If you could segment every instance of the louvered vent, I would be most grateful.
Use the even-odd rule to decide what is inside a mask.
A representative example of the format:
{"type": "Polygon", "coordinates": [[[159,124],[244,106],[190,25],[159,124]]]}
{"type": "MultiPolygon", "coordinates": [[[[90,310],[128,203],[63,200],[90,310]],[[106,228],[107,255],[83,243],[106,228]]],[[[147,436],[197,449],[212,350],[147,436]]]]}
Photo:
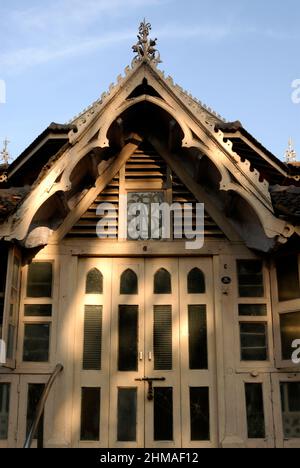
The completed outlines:
{"type": "MultiPolygon", "coordinates": [[[[165,190],[170,187],[167,182],[169,181],[167,164],[153,149],[150,145],[143,145],[135,152],[126,164],[125,169],[125,190],[141,192],[165,190]]],[[[100,230],[99,234],[106,234],[105,238],[115,239],[118,234],[119,210],[119,176],[117,176],[96,199],[89,209],[74,226],[67,237],[72,238],[97,238],[97,225],[101,218],[96,215],[96,210],[100,203],[111,203],[114,208],[107,219],[109,222],[109,230],[105,227],[100,230]]],[[[195,205],[197,201],[194,196],[181,181],[179,177],[169,171],[169,175],[172,179],[173,203],[179,203],[183,206],[184,203],[192,203],[194,207],[193,214],[193,219],[190,226],[185,227],[186,234],[192,233],[200,235],[204,232],[196,232],[196,216],[195,205]]],[[[209,215],[205,212],[205,225],[204,234],[206,239],[225,239],[224,234],[209,215]]],[[[181,233],[182,220],[175,217],[175,232],[181,233]],[[176,229],[176,221],[180,227],[176,229]]]]}
{"type": "Polygon", "coordinates": [[[155,370],[172,370],[172,307],[167,305],[163,306],[154,306],[154,327],[153,331],[154,347],[154,366],[155,370]]]}
{"type": "Polygon", "coordinates": [[[126,182],[133,182],[131,181],[139,182],[141,190],[143,187],[143,183],[151,181],[161,181],[165,182],[167,175],[167,166],[163,159],[159,156],[158,156],[156,152],[150,148],[145,148],[143,149],[137,150],[127,163],[126,166],[126,182]]]}
{"type": "Polygon", "coordinates": [[[97,235],[97,224],[104,218],[97,216],[96,211],[98,207],[101,203],[108,203],[113,205],[114,209],[110,212],[108,212],[108,216],[106,219],[109,223],[109,229],[105,228],[99,231],[99,234],[107,234],[108,238],[116,238],[118,230],[119,206],[119,177],[116,177],[96,199],[85,214],[81,218],[76,225],[74,225],[67,237],[84,237],[95,238],[97,235]]]}
{"type": "MultiPolygon", "coordinates": [[[[173,203],[178,203],[183,206],[186,203],[193,204],[194,208],[197,202],[194,196],[185,186],[178,177],[174,173],[173,178],[172,186],[173,192],[173,203]]],[[[209,215],[205,211],[205,224],[204,231],[205,238],[216,238],[220,239],[225,237],[223,233],[209,215]]],[[[186,231],[186,234],[190,233],[195,232],[200,236],[203,232],[203,231],[196,230],[196,210],[193,208],[192,225],[185,227],[186,231]]],[[[180,227],[183,222],[178,214],[173,216],[175,216],[176,223],[175,221],[175,232],[179,228],[180,233],[180,227]],[[177,224],[178,228],[176,228],[177,224]]]]}
{"type": "Polygon", "coordinates": [[[85,306],[84,323],[84,338],[83,361],[83,370],[101,370],[102,344],[102,306],[85,306]]]}

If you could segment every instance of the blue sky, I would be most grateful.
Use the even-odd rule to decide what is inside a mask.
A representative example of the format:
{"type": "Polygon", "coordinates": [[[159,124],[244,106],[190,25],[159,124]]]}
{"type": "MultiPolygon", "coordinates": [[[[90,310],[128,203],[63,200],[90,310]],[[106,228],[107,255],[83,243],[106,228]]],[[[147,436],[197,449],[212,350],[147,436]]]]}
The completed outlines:
{"type": "Polygon", "coordinates": [[[132,60],[131,46],[135,43],[139,23],[145,16],[153,25],[152,37],[157,37],[163,63],[160,67],[173,77],[175,81],[229,120],[240,120],[248,131],[278,156],[282,158],[290,135],[294,138],[296,148],[300,155],[300,105],[292,103],[292,82],[300,77],[300,4],[298,0],[173,0],[0,0],[0,79],[6,82],[6,104],[0,104],[0,143],[6,136],[11,140],[10,151],[14,157],[18,156],[51,121],[65,123],[99,97],[132,60]]]}

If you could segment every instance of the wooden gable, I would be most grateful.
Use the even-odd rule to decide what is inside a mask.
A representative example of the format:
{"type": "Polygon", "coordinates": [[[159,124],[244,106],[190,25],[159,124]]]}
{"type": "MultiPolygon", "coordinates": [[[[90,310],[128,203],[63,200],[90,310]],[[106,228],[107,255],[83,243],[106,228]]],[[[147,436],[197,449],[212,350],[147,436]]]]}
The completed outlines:
{"type": "MultiPolygon", "coordinates": [[[[110,229],[106,232],[109,238],[115,238],[115,228],[119,233],[119,198],[120,194],[135,190],[140,192],[164,190],[167,195],[168,202],[181,204],[182,206],[187,203],[195,205],[200,202],[186,186],[181,180],[180,175],[172,171],[165,161],[150,144],[144,144],[137,149],[124,166],[119,173],[96,198],[89,208],[80,218],[68,233],[66,238],[97,238],[97,234],[96,230],[97,224],[102,218],[96,214],[98,206],[102,203],[109,203],[113,205],[114,209],[109,218],[110,229]]],[[[206,239],[224,239],[226,237],[222,230],[214,221],[207,211],[205,211],[205,226],[204,233],[206,239]]],[[[191,227],[194,231],[196,226],[195,211],[193,214],[193,223],[191,227]]]]}

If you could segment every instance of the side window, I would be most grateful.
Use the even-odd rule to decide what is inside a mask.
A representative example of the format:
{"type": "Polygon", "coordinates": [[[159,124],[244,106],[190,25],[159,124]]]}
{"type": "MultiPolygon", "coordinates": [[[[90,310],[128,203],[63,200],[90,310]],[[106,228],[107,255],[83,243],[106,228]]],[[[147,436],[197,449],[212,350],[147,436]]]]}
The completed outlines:
{"type": "Polygon", "coordinates": [[[50,298],[52,295],[52,263],[48,262],[34,262],[28,267],[27,288],[27,297],[32,298],[50,298]]]}
{"type": "Polygon", "coordinates": [[[15,368],[16,337],[19,312],[20,286],[21,270],[21,258],[19,253],[16,248],[12,248],[9,253],[8,257],[6,286],[4,296],[4,302],[2,324],[2,336],[6,346],[6,365],[10,368],[15,368]]]}
{"type": "Polygon", "coordinates": [[[274,313],[276,314],[277,326],[276,330],[278,331],[277,338],[278,342],[277,352],[278,366],[283,367],[287,365],[282,361],[287,361],[292,364],[292,356],[294,351],[293,342],[300,339],[300,266],[298,254],[290,254],[276,259],[275,264],[275,275],[274,279],[275,285],[274,302],[275,300],[274,313]],[[277,281],[277,289],[276,286],[276,279],[277,281]]]}
{"type": "Polygon", "coordinates": [[[245,391],[246,405],[247,421],[248,439],[265,439],[266,435],[265,418],[264,412],[263,391],[263,385],[260,383],[245,383],[245,391]]]}
{"type": "Polygon", "coordinates": [[[267,324],[262,322],[263,323],[245,322],[241,322],[240,325],[241,356],[241,361],[264,361],[268,360],[267,330],[267,324]]]}
{"type": "MultiPolygon", "coordinates": [[[[44,384],[39,384],[33,383],[35,384],[28,384],[27,406],[26,429],[26,437],[31,429],[36,413],[37,407],[39,403],[43,393],[45,386],[44,384]]],[[[44,425],[44,413],[42,416],[35,434],[34,435],[34,439],[38,439],[38,441],[43,439],[44,425]]]]}
{"type": "Polygon", "coordinates": [[[278,296],[279,302],[282,302],[296,299],[300,299],[300,283],[299,279],[298,256],[296,255],[291,255],[277,259],[276,264],[277,281],[278,289],[278,296]]]}
{"type": "Polygon", "coordinates": [[[238,312],[240,345],[240,360],[243,362],[258,362],[270,360],[269,351],[269,335],[271,332],[268,327],[269,323],[269,316],[266,292],[264,283],[263,264],[262,260],[239,260],[237,263],[238,285],[238,312]]]}
{"type": "Polygon", "coordinates": [[[9,419],[10,394],[10,384],[8,383],[0,383],[0,441],[6,440],[8,439],[9,419]]]}
{"type": "Polygon", "coordinates": [[[284,437],[288,439],[300,439],[300,382],[282,382],[280,387],[281,391],[282,414],[284,437]]]}
{"type": "Polygon", "coordinates": [[[299,312],[295,312],[283,314],[280,315],[280,327],[281,337],[282,359],[291,361],[293,352],[294,351],[293,346],[293,342],[300,339],[300,310],[299,312]]]}
{"type": "Polygon", "coordinates": [[[25,299],[23,316],[24,330],[23,353],[23,362],[46,363],[50,361],[50,343],[52,328],[53,306],[53,262],[40,262],[36,261],[29,265],[27,271],[26,297],[25,299]]]}
{"type": "Polygon", "coordinates": [[[262,261],[258,260],[246,260],[237,262],[238,271],[238,275],[239,297],[263,297],[264,295],[263,267],[262,261]]]}
{"type": "Polygon", "coordinates": [[[6,281],[7,275],[8,257],[8,253],[7,249],[1,246],[0,247],[0,253],[1,257],[0,268],[0,340],[2,337],[3,328],[4,320],[4,305],[5,299],[6,281]]]}

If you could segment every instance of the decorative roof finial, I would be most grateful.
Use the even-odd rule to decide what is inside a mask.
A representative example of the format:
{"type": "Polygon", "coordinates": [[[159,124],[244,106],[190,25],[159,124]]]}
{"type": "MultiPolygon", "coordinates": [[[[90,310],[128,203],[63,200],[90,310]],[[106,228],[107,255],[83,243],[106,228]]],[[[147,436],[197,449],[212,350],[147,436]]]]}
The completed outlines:
{"type": "Polygon", "coordinates": [[[157,42],[157,38],[153,40],[149,38],[150,31],[152,30],[151,24],[146,22],[145,18],[144,21],[140,24],[137,44],[132,47],[133,51],[136,55],[133,61],[133,65],[137,62],[148,61],[157,64],[162,63],[160,58],[160,54],[156,48],[157,42]]]}
{"type": "Polygon", "coordinates": [[[289,141],[288,145],[288,149],[286,150],[285,155],[286,161],[288,164],[296,162],[297,156],[297,154],[294,148],[294,146],[292,138],[290,138],[289,141]]]}
{"type": "Polygon", "coordinates": [[[9,153],[8,148],[8,144],[11,142],[6,138],[3,143],[4,144],[3,149],[0,153],[0,162],[1,160],[4,164],[9,165],[9,163],[12,159],[9,153]]]}

